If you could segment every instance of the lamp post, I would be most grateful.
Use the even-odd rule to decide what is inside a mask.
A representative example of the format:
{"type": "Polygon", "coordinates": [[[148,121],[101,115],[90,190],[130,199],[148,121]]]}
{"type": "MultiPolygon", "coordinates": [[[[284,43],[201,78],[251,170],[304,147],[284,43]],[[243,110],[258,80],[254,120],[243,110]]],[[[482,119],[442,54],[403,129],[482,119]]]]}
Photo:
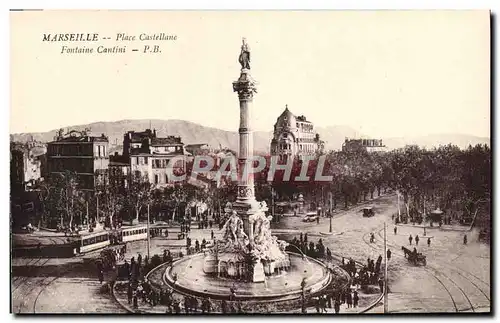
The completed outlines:
{"type": "Polygon", "coordinates": [[[275,206],[275,193],[271,183],[271,208],[272,206],[271,210],[273,219],[274,219],[275,211],[274,204],[275,206]]]}
{"type": "Polygon", "coordinates": [[[385,264],[384,275],[384,286],[383,290],[384,296],[384,313],[388,313],[388,276],[387,278],[388,272],[387,253],[387,249],[386,228],[386,224],[384,221],[384,260],[385,264]]]}
{"type": "Polygon", "coordinates": [[[98,223],[100,219],[99,216],[99,195],[103,192],[97,192],[96,195],[96,223],[98,223]]]}
{"type": "Polygon", "coordinates": [[[332,233],[332,213],[330,210],[329,215],[329,233],[332,233]]]}
{"type": "Polygon", "coordinates": [[[84,201],[86,202],[86,223],[89,230],[90,228],[89,214],[88,201],[88,200],[84,201]]]}
{"type": "Polygon", "coordinates": [[[333,209],[333,199],[331,191],[330,194],[330,204],[329,221],[330,221],[329,226],[329,232],[332,233],[332,225],[333,209]]]}
{"type": "Polygon", "coordinates": [[[150,203],[148,203],[147,206],[147,249],[148,259],[150,259],[150,203]]]}

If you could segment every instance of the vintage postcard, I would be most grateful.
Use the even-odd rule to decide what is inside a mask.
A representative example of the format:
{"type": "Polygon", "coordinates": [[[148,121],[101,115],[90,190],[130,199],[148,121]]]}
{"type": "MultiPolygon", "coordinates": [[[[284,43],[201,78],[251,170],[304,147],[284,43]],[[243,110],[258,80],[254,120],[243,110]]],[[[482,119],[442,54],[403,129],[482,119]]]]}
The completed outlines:
{"type": "Polygon", "coordinates": [[[11,43],[10,179],[11,263],[11,313],[216,315],[257,314],[322,315],[420,313],[491,313],[491,262],[490,11],[40,11],[10,11],[11,43]]]}

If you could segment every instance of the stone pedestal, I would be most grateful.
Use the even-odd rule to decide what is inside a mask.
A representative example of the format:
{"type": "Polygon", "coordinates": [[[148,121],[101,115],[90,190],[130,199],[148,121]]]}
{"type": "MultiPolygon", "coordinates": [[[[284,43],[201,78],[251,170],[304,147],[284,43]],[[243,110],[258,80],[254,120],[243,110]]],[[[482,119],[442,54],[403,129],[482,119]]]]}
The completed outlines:
{"type": "Polygon", "coordinates": [[[265,277],[264,270],[262,263],[259,261],[253,264],[253,282],[263,282],[265,281],[265,277]]]}

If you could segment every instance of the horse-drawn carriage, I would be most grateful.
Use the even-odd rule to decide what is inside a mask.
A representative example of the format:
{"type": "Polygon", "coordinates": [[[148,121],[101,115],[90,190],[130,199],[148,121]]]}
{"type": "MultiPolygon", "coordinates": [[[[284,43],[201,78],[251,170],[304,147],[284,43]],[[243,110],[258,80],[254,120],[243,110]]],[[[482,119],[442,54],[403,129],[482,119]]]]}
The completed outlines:
{"type": "Polygon", "coordinates": [[[402,245],[402,249],[404,253],[405,258],[408,259],[408,262],[413,264],[414,265],[422,264],[422,265],[426,266],[426,256],[421,253],[416,252],[416,249],[413,251],[410,250],[403,246],[402,245]]]}

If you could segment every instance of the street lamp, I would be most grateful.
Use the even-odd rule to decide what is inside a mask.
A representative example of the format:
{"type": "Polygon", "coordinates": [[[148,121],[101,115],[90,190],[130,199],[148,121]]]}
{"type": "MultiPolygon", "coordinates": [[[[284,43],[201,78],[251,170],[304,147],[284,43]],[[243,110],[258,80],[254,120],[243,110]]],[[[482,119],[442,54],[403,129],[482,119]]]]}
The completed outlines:
{"type": "Polygon", "coordinates": [[[332,194],[330,191],[330,204],[329,221],[330,219],[329,228],[329,232],[332,233],[332,225],[333,209],[333,203],[332,199],[333,200],[332,194]]]}
{"type": "Polygon", "coordinates": [[[148,203],[147,206],[147,251],[148,259],[150,259],[150,203],[148,203]]]}
{"type": "Polygon", "coordinates": [[[96,222],[98,223],[100,219],[99,216],[99,194],[100,196],[103,192],[102,191],[98,191],[97,193],[96,191],[96,222]]]}
{"type": "Polygon", "coordinates": [[[332,213],[330,210],[329,215],[329,233],[332,233],[332,213]]]}

